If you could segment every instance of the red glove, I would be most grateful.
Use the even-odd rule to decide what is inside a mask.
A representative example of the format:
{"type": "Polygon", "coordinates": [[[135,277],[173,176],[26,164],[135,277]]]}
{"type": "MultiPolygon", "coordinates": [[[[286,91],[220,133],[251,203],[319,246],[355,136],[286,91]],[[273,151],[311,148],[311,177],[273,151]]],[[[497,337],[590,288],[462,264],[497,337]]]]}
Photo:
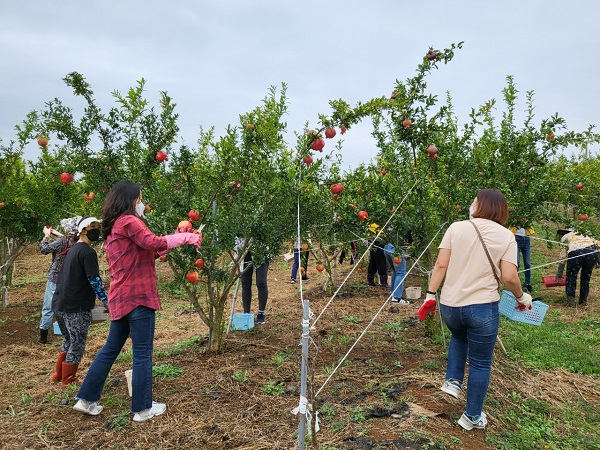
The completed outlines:
{"type": "Polygon", "coordinates": [[[435,294],[427,293],[423,305],[419,308],[418,313],[420,321],[424,321],[429,314],[434,315],[437,303],[435,294]]]}

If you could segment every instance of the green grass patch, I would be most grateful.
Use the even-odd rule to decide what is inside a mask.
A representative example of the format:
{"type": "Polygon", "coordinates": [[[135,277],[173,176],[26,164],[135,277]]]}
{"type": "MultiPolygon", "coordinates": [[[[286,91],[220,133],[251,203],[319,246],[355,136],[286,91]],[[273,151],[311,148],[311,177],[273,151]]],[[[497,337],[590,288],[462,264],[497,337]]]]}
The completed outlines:
{"type": "Polygon", "coordinates": [[[546,316],[541,326],[537,326],[519,323],[502,317],[500,331],[501,336],[510,358],[523,362],[541,370],[550,370],[558,368],[562,368],[571,372],[587,375],[600,375],[600,319],[587,319],[577,324],[568,323],[562,320],[562,314],[558,311],[549,311],[546,316]]]}
{"type": "Polygon", "coordinates": [[[174,378],[182,374],[184,369],[168,364],[162,364],[153,366],[152,370],[152,374],[154,378],[163,379],[170,378],[174,378]]]}

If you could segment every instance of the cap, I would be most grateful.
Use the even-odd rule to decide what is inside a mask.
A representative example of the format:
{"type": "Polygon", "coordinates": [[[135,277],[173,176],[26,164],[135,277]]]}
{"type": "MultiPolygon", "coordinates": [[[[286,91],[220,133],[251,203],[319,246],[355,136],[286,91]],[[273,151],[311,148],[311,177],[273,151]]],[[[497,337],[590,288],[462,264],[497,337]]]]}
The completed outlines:
{"type": "Polygon", "coordinates": [[[78,227],[78,233],[81,233],[84,228],[95,222],[101,223],[101,219],[98,219],[94,217],[86,217],[79,222],[78,227]]]}

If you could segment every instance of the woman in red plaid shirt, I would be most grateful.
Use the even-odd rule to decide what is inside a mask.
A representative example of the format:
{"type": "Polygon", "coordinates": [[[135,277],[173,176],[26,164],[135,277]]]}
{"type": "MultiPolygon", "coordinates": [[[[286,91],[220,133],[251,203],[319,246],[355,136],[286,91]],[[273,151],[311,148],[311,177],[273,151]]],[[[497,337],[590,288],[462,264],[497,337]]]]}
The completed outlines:
{"type": "Polygon", "coordinates": [[[173,248],[186,244],[194,245],[199,248],[203,239],[199,233],[178,233],[161,237],[154,235],[141,219],[144,211],[140,186],[130,181],[119,181],[109,193],[104,203],[102,213],[102,235],[106,239],[105,248],[111,279],[108,301],[111,322],[107,341],[94,360],[76,397],[79,401],[74,405],[75,410],[91,415],[98,415],[104,409],[98,403],[105,381],[112,366],[129,336],[131,336],[133,351],[132,400],[131,410],[134,414],[133,421],[142,422],[165,412],[166,404],[153,402],[152,389],[152,358],[156,311],[161,309],[155,270],[155,259],[173,248]]]}

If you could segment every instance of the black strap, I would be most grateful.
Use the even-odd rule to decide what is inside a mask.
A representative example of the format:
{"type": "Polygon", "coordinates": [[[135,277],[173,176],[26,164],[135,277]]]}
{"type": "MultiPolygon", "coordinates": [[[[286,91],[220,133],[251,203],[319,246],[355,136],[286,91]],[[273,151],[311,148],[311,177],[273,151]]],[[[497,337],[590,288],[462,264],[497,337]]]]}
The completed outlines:
{"type": "Polygon", "coordinates": [[[485,253],[492,268],[492,271],[495,278],[498,284],[498,291],[500,292],[502,288],[502,284],[496,272],[496,269],[486,246],[484,242],[480,232],[478,228],[472,220],[468,220],[472,224],[476,231],[480,241],[485,251],[485,253]]]}

